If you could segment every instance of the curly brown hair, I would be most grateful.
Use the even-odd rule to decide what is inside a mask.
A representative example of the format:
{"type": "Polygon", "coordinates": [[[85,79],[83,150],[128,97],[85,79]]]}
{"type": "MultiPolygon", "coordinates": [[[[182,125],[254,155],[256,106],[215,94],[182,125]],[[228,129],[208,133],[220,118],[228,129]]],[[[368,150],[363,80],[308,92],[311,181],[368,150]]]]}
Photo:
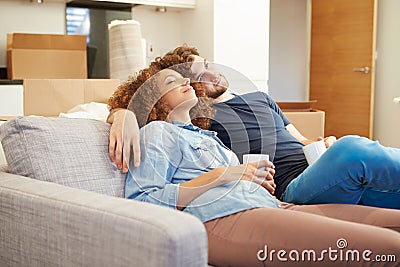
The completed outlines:
{"type": "MultiPolygon", "coordinates": [[[[149,79],[162,70],[168,68],[174,69],[185,77],[191,77],[190,64],[183,64],[193,60],[191,56],[199,54],[196,48],[183,45],[166,54],[164,57],[157,57],[154,61],[150,63],[149,67],[141,70],[120,85],[108,101],[108,105],[111,110],[117,108],[123,108],[131,110],[135,113],[140,128],[151,121],[158,120],[165,121],[170,111],[168,106],[163,99],[161,93],[155,85],[154,79],[149,79]]],[[[210,120],[215,114],[215,110],[212,106],[212,100],[206,97],[204,89],[199,85],[194,86],[199,100],[197,105],[191,109],[190,113],[193,124],[203,129],[209,129],[210,125],[210,120]]]]}
{"type": "Polygon", "coordinates": [[[193,47],[190,47],[186,45],[182,45],[167,53],[166,56],[171,55],[176,55],[180,57],[184,62],[188,62],[193,61],[193,56],[198,56],[200,55],[197,49],[193,47]]]}

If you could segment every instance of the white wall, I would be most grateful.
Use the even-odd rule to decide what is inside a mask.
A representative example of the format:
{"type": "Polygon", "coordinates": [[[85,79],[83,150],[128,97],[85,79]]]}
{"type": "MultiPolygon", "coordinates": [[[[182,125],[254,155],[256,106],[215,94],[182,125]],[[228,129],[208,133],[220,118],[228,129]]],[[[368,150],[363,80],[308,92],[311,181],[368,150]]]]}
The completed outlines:
{"type": "Polygon", "coordinates": [[[157,12],[155,7],[139,6],[132,8],[132,19],[139,21],[141,25],[142,38],[146,38],[147,46],[152,45],[153,49],[153,53],[149,55],[151,57],[147,60],[153,60],[156,56],[160,56],[173,49],[183,44],[181,17],[182,11],[171,8],[167,8],[167,12],[157,12]]]}
{"type": "Polygon", "coordinates": [[[178,46],[185,44],[196,47],[199,51],[201,55],[211,61],[213,61],[214,55],[213,22],[214,24],[213,13],[213,0],[202,0],[196,2],[196,9],[180,9],[168,8],[166,13],[156,12],[154,7],[139,6],[132,8],[132,18],[140,22],[143,38],[145,38],[147,43],[147,50],[151,44],[154,50],[152,58],[162,55],[178,46]]]}
{"type": "Polygon", "coordinates": [[[236,83],[241,92],[257,90],[257,88],[266,92],[268,91],[268,86],[269,22],[269,1],[263,0],[254,0],[250,1],[238,0],[218,0],[214,2],[214,61],[237,71],[228,78],[234,88],[236,83]],[[246,81],[246,77],[254,83],[253,87],[246,81]]]}
{"type": "Polygon", "coordinates": [[[308,78],[309,68],[308,64],[309,58],[308,35],[308,9],[307,11],[308,0],[271,0],[270,28],[269,83],[269,93],[276,101],[304,101],[308,100],[308,78]]]}
{"type": "Polygon", "coordinates": [[[373,137],[385,145],[400,148],[400,104],[393,103],[393,98],[400,96],[400,78],[399,71],[400,53],[399,49],[400,45],[400,1],[396,0],[378,0],[377,46],[378,56],[376,63],[375,98],[375,105],[373,137]]]}
{"type": "Polygon", "coordinates": [[[269,18],[269,0],[252,0],[250,6],[246,0],[198,0],[195,9],[181,10],[167,9],[167,13],[156,13],[154,7],[147,7],[141,6],[133,8],[133,18],[141,23],[143,36],[155,49],[155,56],[161,55],[181,44],[186,43],[199,49],[200,54],[210,61],[219,63],[223,73],[227,75],[231,85],[238,93],[242,93],[259,89],[267,91],[268,72],[269,18]]]}
{"type": "Polygon", "coordinates": [[[201,56],[208,59],[210,61],[214,61],[214,0],[197,0],[195,9],[186,11],[181,13],[180,22],[182,26],[182,37],[183,41],[189,45],[196,47],[199,51],[201,56]]]}
{"type": "Polygon", "coordinates": [[[6,37],[7,33],[15,33],[19,32],[28,33],[40,33],[61,34],[65,34],[65,3],[62,2],[46,1],[42,4],[31,3],[29,0],[0,0],[0,7],[0,67],[6,67],[6,37]]]}

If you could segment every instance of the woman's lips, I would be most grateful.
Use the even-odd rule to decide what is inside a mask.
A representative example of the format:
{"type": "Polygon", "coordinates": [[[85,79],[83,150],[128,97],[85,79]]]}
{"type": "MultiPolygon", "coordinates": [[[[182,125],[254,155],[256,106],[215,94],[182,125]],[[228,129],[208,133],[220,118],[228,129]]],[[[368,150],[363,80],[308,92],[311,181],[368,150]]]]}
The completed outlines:
{"type": "Polygon", "coordinates": [[[183,90],[183,93],[186,93],[194,90],[193,87],[189,86],[183,90]]]}

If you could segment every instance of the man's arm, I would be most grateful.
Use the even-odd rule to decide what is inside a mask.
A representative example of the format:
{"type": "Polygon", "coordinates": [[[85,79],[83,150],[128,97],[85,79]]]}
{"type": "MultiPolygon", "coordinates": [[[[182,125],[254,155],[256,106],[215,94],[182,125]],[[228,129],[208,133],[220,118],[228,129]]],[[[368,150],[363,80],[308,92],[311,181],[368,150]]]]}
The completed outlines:
{"type": "Polygon", "coordinates": [[[130,150],[132,146],[132,148],[134,159],[134,166],[137,167],[140,165],[140,138],[139,129],[135,114],[131,111],[121,108],[116,108],[111,111],[106,121],[111,124],[110,130],[109,141],[109,154],[111,161],[116,162],[117,168],[121,170],[125,173],[128,171],[128,167],[130,158],[130,150]]]}
{"type": "Polygon", "coordinates": [[[305,145],[315,142],[315,141],[308,139],[301,134],[293,124],[290,124],[286,126],[286,128],[292,136],[296,138],[298,140],[305,145]]]}
{"type": "MultiPolygon", "coordinates": [[[[316,142],[313,140],[308,139],[301,134],[293,124],[290,124],[286,126],[286,128],[292,136],[293,136],[298,140],[305,145],[312,144],[310,143],[316,142]]],[[[316,141],[319,141],[324,139],[325,145],[327,148],[331,146],[336,140],[336,137],[334,136],[329,136],[324,138],[322,137],[318,137],[316,141]]]]}
{"type": "Polygon", "coordinates": [[[323,138],[324,137],[318,137],[317,140],[311,140],[305,137],[296,129],[294,125],[290,123],[290,122],[283,113],[279,106],[276,103],[270,96],[264,93],[264,97],[265,97],[268,103],[270,109],[274,110],[281,118],[283,122],[286,126],[285,125],[286,130],[288,130],[290,134],[298,140],[305,145],[307,145],[317,141],[323,140],[325,141],[325,145],[327,148],[331,146],[336,140],[336,136],[331,136],[323,138]]]}

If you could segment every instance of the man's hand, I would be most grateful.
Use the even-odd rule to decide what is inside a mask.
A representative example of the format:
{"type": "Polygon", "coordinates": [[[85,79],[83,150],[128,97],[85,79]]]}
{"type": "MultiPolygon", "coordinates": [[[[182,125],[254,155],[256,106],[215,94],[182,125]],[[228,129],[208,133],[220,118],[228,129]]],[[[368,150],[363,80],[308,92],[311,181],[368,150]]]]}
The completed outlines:
{"type": "Polygon", "coordinates": [[[317,141],[324,140],[324,141],[326,148],[329,148],[335,141],[336,143],[337,138],[334,136],[330,136],[323,138],[324,137],[319,137],[318,136],[317,141]]]}
{"type": "Polygon", "coordinates": [[[109,155],[112,162],[116,162],[116,166],[124,173],[128,172],[128,169],[130,157],[130,148],[132,147],[134,159],[134,166],[137,167],[140,165],[140,136],[139,129],[135,114],[131,111],[124,109],[120,109],[112,113],[106,121],[112,124],[110,129],[109,144],[109,155]]]}

